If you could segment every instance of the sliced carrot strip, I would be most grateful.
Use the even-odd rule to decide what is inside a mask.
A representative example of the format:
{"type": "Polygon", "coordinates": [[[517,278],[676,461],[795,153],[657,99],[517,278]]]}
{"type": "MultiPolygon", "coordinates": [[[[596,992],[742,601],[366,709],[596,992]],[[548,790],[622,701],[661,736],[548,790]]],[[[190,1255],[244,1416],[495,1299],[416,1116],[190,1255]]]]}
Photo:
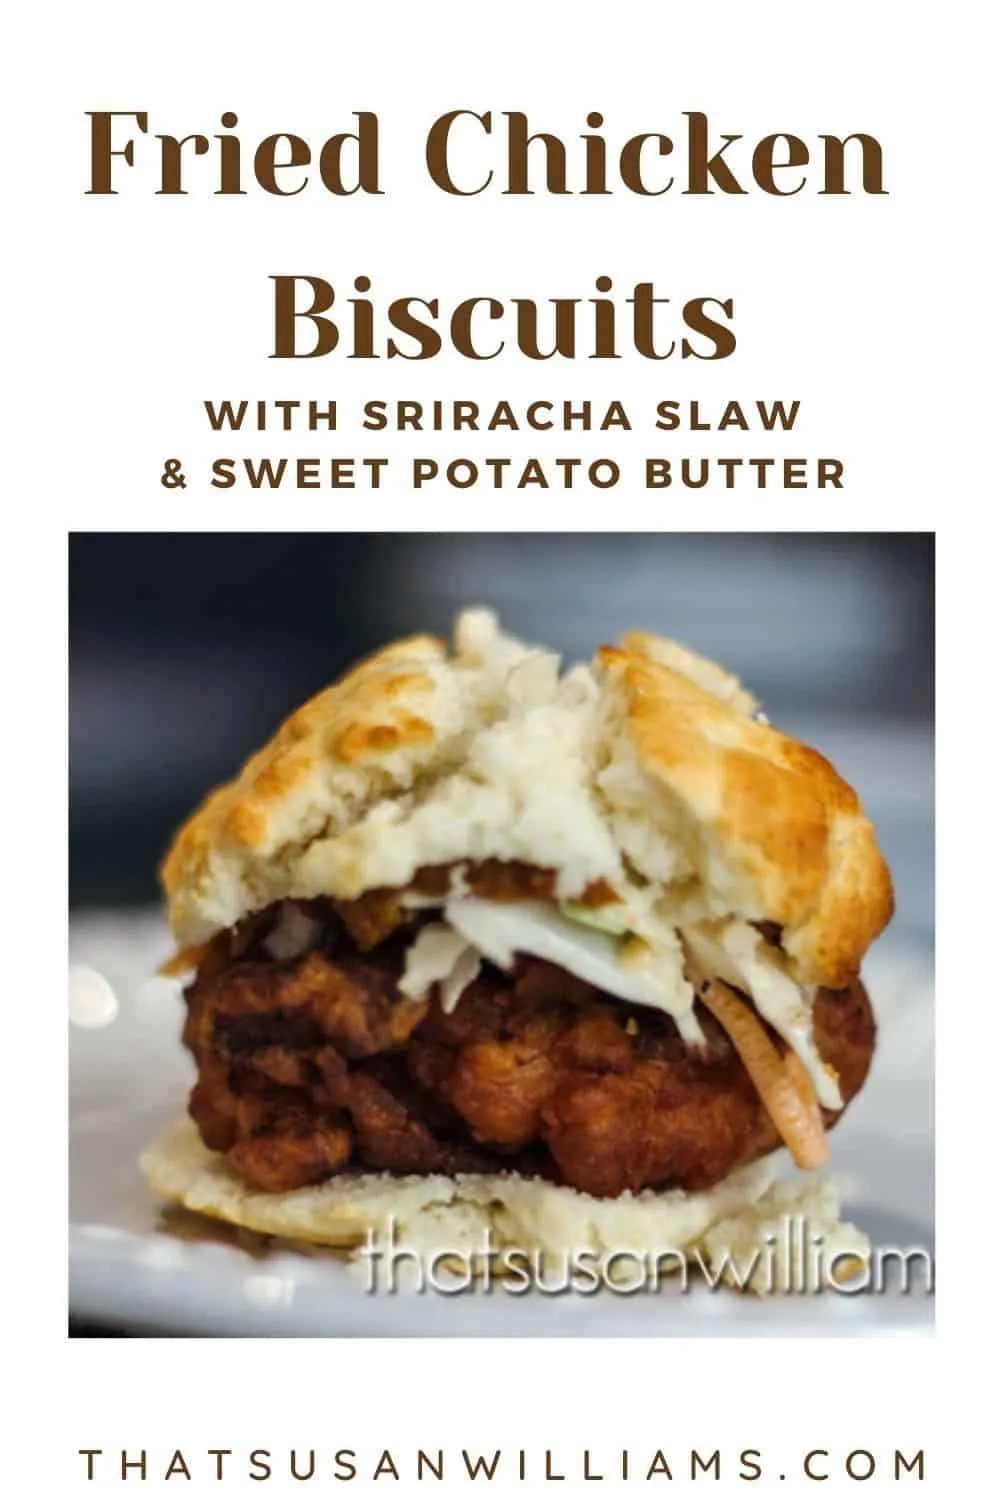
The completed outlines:
{"type": "Polygon", "coordinates": [[[820,1105],[813,1085],[800,1058],[793,1050],[790,1049],[782,1055],[782,1061],[807,1110],[814,1121],[818,1129],[825,1131],[820,1105]]]}
{"type": "Polygon", "coordinates": [[[707,977],[690,960],[687,969],[699,999],[711,1012],[730,1037],[772,1121],[798,1167],[807,1170],[819,1167],[829,1158],[829,1148],[815,1095],[801,1064],[797,1070],[786,1061],[794,1052],[783,1057],[771,1041],[758,1017],[724,981],[707,977]]]}

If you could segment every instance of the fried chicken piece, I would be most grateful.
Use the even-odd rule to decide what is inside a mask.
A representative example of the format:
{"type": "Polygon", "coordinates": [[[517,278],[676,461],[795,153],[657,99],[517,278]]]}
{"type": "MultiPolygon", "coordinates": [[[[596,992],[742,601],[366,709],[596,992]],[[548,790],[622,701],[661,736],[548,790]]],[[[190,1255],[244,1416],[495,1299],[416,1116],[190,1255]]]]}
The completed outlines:
{"type": "Polygon", "coordinates": [[[229,1150],[229,1161],[252,1186],[268,1192],[283,1192],[321,1182],[343,1167],[351,1156],[353,1141],[351,1129],[346,1124],[297,1114],[278,1117],[274,1122],[237,1141],[229,1150]]]}
{"type": "Polygon", "coordinates": [[[425,1174],[483,1170],[488,1164],[485,1157],[468,1146],[438,1139],[427,1124],[407,1104],[404,1090],[394,1091],[370,1072],[349,1068],[332,1049],[326,1049],[320,1059],[326,1096],[349,1114],[356,1137],[359,1157],[370,1167],[425,1174]]]}
{"type": "Polygon", "coordinates": [[[183,1040],[197,1053],[213,1046],[234,1054],[276,1045],[305,1049],[328,1040],[348,1058],[361,1058],[402,1045],[426,1013],[426,1004],[399,997],[396,987],[397,969],[389,958],[379,960],[353,955],[334,960],[315,950],[292,962],[251,962],[232,965],[220,975],[199,976],[187,992],[189,1014],[183,1040]]]}
{"type": "MultiPolygon", "coordinates": [[[[849,990],[839,991],[821,989],[817,992],[813,1009],[814,1038],[821,1057],[835,1068],[838,1074],[841,1093],[846,1104],[859,1093],[868,1075],[874,1050],[876,1035],[875,1022],[867,992],[859,980],[849,990]]],[[[824,1121],[829,1127],[838,1117],[837,1111],[823,1110],[824,1121]]]]}
{"type": "MultiPolygon", "coordinates": [[[[544,1110],[542,1135],[565,1180],[596,1196],[612,1196],[652,1184],[669,1183],[693,1192],[710,1186],[737,1167],[781,1146],[780,1138],[727,1036],[710,1016],[700,1017],[709,1043],[707,1052],[690,1052],[675,1033],[665,1031],[636,1050],[646,1054],[623,1067],[618,1044],[567,1067],[544,1110]]],[[[874,1025],[866,994],[860,984],[847,992],[819,991],[813,1017],[820,1054],[837,1068],[845,1104],[860,1089],[868,1070],[874,1042],[874,1025]]],[[[559,1042],[563,1057],[575,1043],[575,1031],[559,1042]]],[[[836,1120],[838,1112],[824,1111],[828,1126],[836,1120]]]]}
{"type": "Polygon", "coordinates": [[[711,1185],[744,1159],[764,1108],[736,1056],[722,1056],[704,1064],[692,1056],[679,1040],[663,1038],[654,1056],[644,1058],[590,1057],[564,1071],[543,1112],[542,1134],[564,1180],[595,1196],[613,1197],[626,1190],[637,1191],[650,1184],[669,1184],[692,1190],[711,1185]]]}
{"type": "Polygon", "coordinates": [[[476,1043],[461,1050],[451,1071],[446,1090],[448,1099],[467,1124],[475,1140],[503,1147],[524,1148],[540,1133],[543,1109],[552,1092],[558,1076],[551,1057],[544,1047],[528,1040],[476,1043]]]}
{"type": "Polygon", "coordinates": [[[227,1068],[211,1052],[196,1054],[199,1061],[199,1075],[189,1097],[188,1111],[197,1126],[204,1144],[211,1150],[226,1152],[238,1139],[237,1114],[238,1099],[230,1087],[227,1068]]]}
{"type": "MultiPolygon", "coordinates": [[[[218,972],[212,961],[189,988],[185,1039],[200,1067],[189,1108],[207,1145],[227,1152],[235,1168],[255,1184],[276,1192],[330,1175],[345,1165],[421,1173],[513,1169],[540,1174],[604,1198],[649,1187],[706,1188],[781,1142],[728,1036],[704,1007],[698,1010],[707,1045],[696,1052],[686,1047],[669,1016],[611,998],[548,962],[523,957],[511,975],[487,965],[449,1015],[436,1003],[411,1003],[397,996],[405,944],[393,939],[364,956],[343,940],[333,953],[313,951],[294,961],[241,960],[218,972]]],[[[813,1010],[819,1052],[837,1071],[846,1103],[864,1082],[874,1045],[874,1024],[865,991],[859,983],[846,992],[818,991],[813,1010]]]]}
{"type": "Polygon", "coordinates": [[[391,888],[376,888],[351,901],[335,901],[331,904],[360,950],[369,951],[384,941],[407,920],[408,914],[402,903],[400,890],[391,888]]]}

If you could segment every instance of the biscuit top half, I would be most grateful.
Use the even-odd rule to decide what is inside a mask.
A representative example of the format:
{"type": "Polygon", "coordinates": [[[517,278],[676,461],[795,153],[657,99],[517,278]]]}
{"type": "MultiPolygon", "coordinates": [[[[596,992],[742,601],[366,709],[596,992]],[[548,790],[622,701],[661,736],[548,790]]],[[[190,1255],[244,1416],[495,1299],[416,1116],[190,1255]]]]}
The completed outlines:
{"type": "Polygon", "coordinates": [[[863,955],[893,914],[892,881],[857,796],[822,755],[768,725],[752,697],[729,672],[675,642],[638,632],[599,650],[590,664],[561,672],[557,655],[504,634],[491,612],[474,608],[459,616],[451,649],[436,637],[416,636],[385,647],[297,709],[231,781],[212,792],[178,832],[160,871],[171,925],[180,950],[195,950],[219,931],[277,901],[325,896],[348,901],[376,888],[406,888],[423,867],[487,860],[515,861],[554,872],[556,899],[570,903],[596,886],[629,903],[640,897],[661,923],[676,926],[731,917],[778,925],[790,969],[799,983],[844,988],[857,975],[863,955]]]}

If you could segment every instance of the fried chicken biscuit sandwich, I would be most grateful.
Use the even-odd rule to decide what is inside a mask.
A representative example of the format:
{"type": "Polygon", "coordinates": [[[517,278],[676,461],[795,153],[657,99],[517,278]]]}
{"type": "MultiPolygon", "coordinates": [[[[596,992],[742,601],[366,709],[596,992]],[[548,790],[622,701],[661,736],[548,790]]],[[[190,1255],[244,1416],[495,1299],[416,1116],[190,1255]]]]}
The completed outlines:
{"type": "Polygon", "coordinates": [[[161,873],[178,954],[169,967],[188,974],[184,1039],[198,1069],[188,1111],[142,1158],[149,1181],[167,1199],[265,1233],[338,1245],[356,1244],[382,1214],[443,1232],[485,1221],[542,1249],[655,1233],[684,1245],[765,1192],[779,1146],[804,1170],[825,1162],[828,1133],[866,1080],[876,1031],[859,964],[893,912],[891,880],[856,795],[821,755],[772,728],[735,677],[675,642],[636,632],[562,674],[558,656],[505,635],[487,610],[460,616],[452,649],[431,636],[390,644],[297,710],[231,782],[215,790],[178,833],[161,873]]]}

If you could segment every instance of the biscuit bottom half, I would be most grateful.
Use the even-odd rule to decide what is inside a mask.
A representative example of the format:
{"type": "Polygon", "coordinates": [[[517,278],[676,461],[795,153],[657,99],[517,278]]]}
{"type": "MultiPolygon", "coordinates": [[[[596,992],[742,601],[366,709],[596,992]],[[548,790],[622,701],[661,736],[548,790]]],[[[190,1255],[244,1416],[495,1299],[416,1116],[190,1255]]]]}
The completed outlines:
{"type": "Polygon", "coordinates": [[[828,1290],[855,1277],[866,1265],[872,1247],[862,1230],[843,1220],[837,1183],[813,1173],[779,1180],[774,1155],[739,1169],[713,1188],[699,1193],[643,1191],[607,1201],[516,1173],[395,1176],[389,1173],[344,1172],[318,1185],[277,1194],[254,1190],[230,1166],[223,1155],[206,1149],[191,1119],[174,1120],[144,1152],[140,1163],[151,1188],[169,1203],[239,1233],[242,1246],[261,1254],[273,1246],[336,1252],[366,1278],[368,1291],[490,1289],[499,1281],[519,1292],[535,1286],[550,1292],[611,1290],[631,1292],[726,1287],[763,1296],[828,1290]],[[806,1240],[824,1253],[801,1254],[806,1240]]]}

